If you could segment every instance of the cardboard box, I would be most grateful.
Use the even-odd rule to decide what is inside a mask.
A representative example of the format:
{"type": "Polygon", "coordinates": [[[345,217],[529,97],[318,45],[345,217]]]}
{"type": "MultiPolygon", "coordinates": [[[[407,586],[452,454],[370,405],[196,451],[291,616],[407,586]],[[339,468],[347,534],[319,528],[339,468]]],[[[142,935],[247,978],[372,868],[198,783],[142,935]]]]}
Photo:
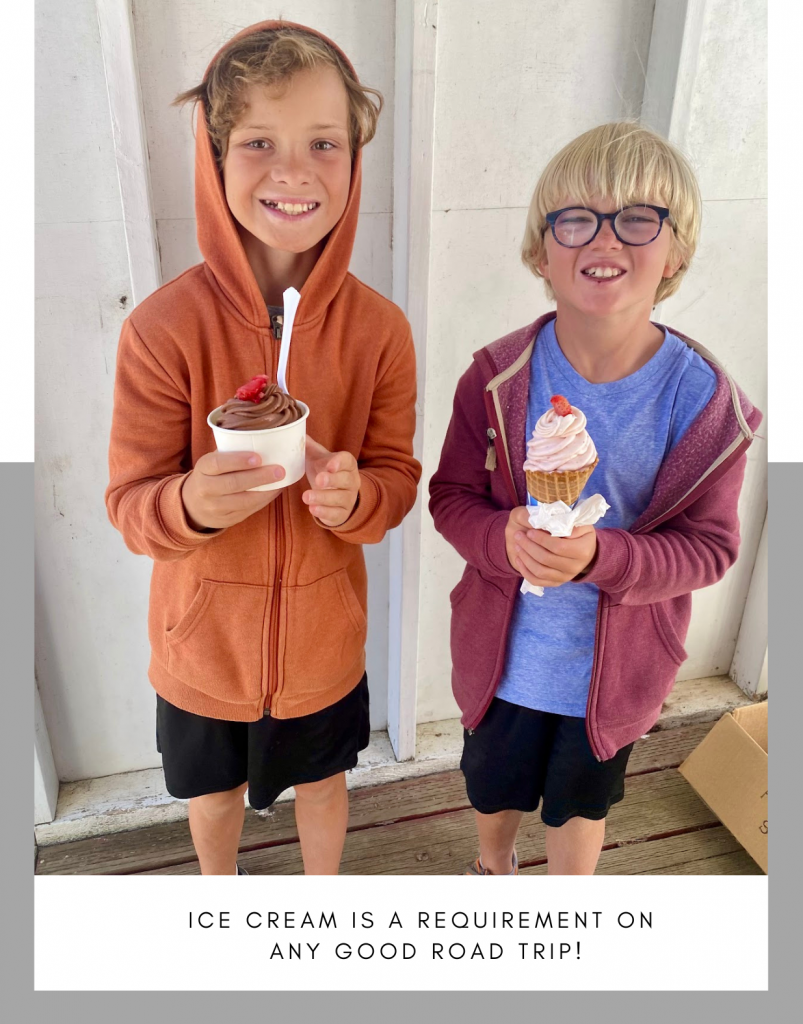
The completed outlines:
{"type": "Polygon", "coordinates": [[[698,746],[679,767],[680,772],[703,800],[766,873],[768,869],[768,702],[742,707],[724,715],[698,746]]]}

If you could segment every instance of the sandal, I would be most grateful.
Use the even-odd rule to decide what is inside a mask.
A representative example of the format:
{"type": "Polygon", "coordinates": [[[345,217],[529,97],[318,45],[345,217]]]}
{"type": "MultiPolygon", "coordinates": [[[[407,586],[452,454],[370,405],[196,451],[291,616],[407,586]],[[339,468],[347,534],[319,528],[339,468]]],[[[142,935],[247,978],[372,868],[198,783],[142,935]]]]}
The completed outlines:
{"type": "MultiPolygon", "coordinates": [[[[466,875],[491,875],[492,873],[482,865],[480,857],[478,857],[468,868],[465,872],[466,875]]],[[[513,853],[513,870],[507,873],[510,875],[518,875],[518,862],[515,850],[513,853]]]]}

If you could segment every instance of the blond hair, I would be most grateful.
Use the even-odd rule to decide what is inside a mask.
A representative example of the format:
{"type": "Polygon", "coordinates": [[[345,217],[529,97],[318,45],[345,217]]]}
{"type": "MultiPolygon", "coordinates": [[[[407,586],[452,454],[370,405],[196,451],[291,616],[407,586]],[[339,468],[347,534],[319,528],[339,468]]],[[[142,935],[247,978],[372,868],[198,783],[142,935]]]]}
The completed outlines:
{"type": "MultiPolygon", "coordinates": [[[[691,262],[697,244],[701,218],[701,204],[698,184],[689,163],[679,151],[661,136],[636,122],[622,121],[602,125],[580,135],[553,157],[539,178],[529,208],[521,252],[522,262],[538,277],[543,277],[538,265],[545,260],[546,214],[572,202],[590,206],[591,196],[603,196],[620,208],[642,201],[668,207],[673,231],[670,261],[680,258],[680,267],[672,278],[663,278],[656,291],[655,304],[675,293],[691,262]]],[[[548,280],[543,279],[548,296],[554,299],[554,293],[548,280]]]]}
{"type": "Polygon", "coordinates": [[[202,101],[206,115],[206,126],[221,167],[226,156],[229,136],[246,110],[246,91],[249,85],[261,85],[272,88],[285,86],[298,72],[324,67],[331,67],[338,71],[347,92],[350,116],[349,130],[352,155],[374,137],[384,98],[379,91],[362,85],[338,51],[318,35],[295,27],[279,27],[260,30],[233,40],[220,52],[201,83],[177,96],[172,105],[202,101]]]}

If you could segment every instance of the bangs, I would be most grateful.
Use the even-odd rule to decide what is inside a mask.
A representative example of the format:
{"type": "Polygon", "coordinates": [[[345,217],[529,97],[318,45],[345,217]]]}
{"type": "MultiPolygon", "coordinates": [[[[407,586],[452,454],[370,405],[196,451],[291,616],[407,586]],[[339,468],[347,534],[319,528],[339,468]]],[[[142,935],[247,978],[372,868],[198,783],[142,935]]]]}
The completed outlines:
{"type": "MultiPolygon", "coordinates": [[[[583,205],[590,206],[592,197],[603,197],[619,208],[641,202],[649,202],[669,208],[675,219],[679,214],[677,207],[687,208],[692,198],[687,176],[664,142],[640,127],[634,126],[624,130],[602,133],[599,128],[582,136],[559,153],[547,167],[538,188],[538,213],[543,222],[547,213],[569,202],[579,201],[583,205]]],[[[602,126],[610,129],[617,126],[602,126]]]]}

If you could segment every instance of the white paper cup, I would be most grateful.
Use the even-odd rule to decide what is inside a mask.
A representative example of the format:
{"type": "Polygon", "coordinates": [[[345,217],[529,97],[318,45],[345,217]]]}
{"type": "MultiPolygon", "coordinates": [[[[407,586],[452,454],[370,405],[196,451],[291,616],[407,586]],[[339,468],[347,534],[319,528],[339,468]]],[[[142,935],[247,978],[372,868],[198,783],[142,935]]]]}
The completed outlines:
{"type": "Polygon", "coordinates": [[[235,430],[223,428],[211,422],[222,406],[209,413],[207,421],[214,434],[218,451],[254,451],[261,455],[263,465],[279,465],[285,469],[285,477],[275,483],[261,485],[248,490],[261,491],[280,489],[292,484],[303,477],[305,469],[306,422],[310,409],[303,402],[297,401],[305,413],[296,421],[274,428],[255,430],[235,430]]]}

